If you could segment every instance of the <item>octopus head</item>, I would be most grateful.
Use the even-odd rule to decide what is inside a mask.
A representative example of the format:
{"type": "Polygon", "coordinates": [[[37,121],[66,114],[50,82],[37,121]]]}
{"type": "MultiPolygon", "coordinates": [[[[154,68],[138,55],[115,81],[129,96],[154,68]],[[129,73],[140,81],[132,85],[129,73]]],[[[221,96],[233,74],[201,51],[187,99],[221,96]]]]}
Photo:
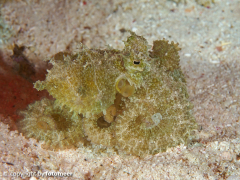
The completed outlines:
{"type": "Polygon", "coordinates": [[[129,31],[131,34],[131,36],[123,43],[125,43],[124,56],[124,65],[128,72],[133,73],[138,72],[142,72],[149,71],[150,69],[149,58],[149,54],[148,49],[149,51],[149,46],[145,38],[138,36],[133,32],[129,31]]]}

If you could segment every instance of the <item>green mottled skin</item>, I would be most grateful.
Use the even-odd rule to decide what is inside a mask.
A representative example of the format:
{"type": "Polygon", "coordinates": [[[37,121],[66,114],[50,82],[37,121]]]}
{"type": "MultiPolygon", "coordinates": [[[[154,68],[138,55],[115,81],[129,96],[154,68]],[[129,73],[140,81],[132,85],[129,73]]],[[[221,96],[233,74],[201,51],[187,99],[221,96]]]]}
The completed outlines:
{"type": "Polygon", "coordinates": [[[115,102],[114,101],[116,92],[115,87],[115,80],[120,74],[125,69],[121,66],[123,59],[117,50],[91,50],[83,48],[79,53],[73,56],[65,56],[64,60],[53,59],[51,62],[54,66],[48,73],[46,80],[41,82],[39,81],[35,83],[35,87],[39,90],[47,89],[50,94],[55,98],[60,105],[67,105],[72,110],[78,113],[82,113],[85,116],[89,116],[96,113],[99,113],[115,102]]]}
{"type": "Polygon", "coordinates": [[[159,74],[160,78],[153,79],[152,76],[157,73],[150,74],[145,80],[144,88],[140,88],[133,96],[129,97],[130,101],[126,102],[124,113],[116,118],[116,137],[118,141],[119,148],[130,154],[141,156],[141,157],[147,154],[155,154],[162,151],[166,151],[167,148],[175,146],[181,143],[186,143],[189,135],[192,129],[196,128],[195,120],[190,111],[189,111],[191,107],[185,95],[185,89],[181,89],[185,84],[180,85],[172,80],[166,72],[160,70],[159,74]],[[162,117],[159,124],[154,124],[154,123],[151,117],[159,112],[162,117]]]}
{"type": "Polygon", "coordinates": [[[69,108],[60,108],[54,105],[54,101],[47,99],[42,99],[41,101],[37,101],[34,103],[29,105],[27,110],[20,113],[25,117],[20,123],[20,131],[26,136],[30,138],[34,138],[40,141],[45,141],[45,146],[51,149],[63,149],[68,148],[77,147],[84,142],[84,136],[81,124],[83,118],[79,115],[69,111],[69,108]]]}
{"type": "Polygon", "coordinates": [[[56,100],[56,104],[67,107],[76,114],[82,114],[84,118],[80,123],[87,139],[93,144],[100,145],[103,147],[112,147],[122,152],[142,157],[148,154],[155,154],[159,152],[166,151],[167,147],[172,147],[188,141],[191,131],[196,129],[196,125],[195,120],[192,114],[192,106],[188,100],[188,96],[185,79],[179,64],[180,59],[178,53],[180,49],[174,42],[169,43],[166,39],[154,41],[150,51],[146,39],[130,31],[131,35],[125,42],[125,47],[122,51],[111,49],[105,50],[89,49],[83,46],[78,53],[73,55],[66,53],[59,53],[50,61],[53,65],[53,69],[49,70],[45,81],[37,81],[34,86],[39,90],[46,89],[56,100]],[[112,111],[107,111],[108,107],[115,108],[114,120],[109,123],[104,120],[104,117],[110,117],[112,111]]]}

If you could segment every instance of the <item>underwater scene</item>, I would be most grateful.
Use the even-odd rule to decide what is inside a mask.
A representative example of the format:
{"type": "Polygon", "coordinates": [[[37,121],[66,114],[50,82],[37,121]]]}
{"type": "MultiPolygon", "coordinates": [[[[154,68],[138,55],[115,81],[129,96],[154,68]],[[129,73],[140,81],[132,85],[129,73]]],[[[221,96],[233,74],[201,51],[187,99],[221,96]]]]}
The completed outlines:
{"type": "Polygon", "coordinates": [[[1,165],[0,176],[4,179],[97,179],[221,179],[234,180],[240,179],[240,28],[240,2],[236,0],[131,0],[86,1],[80,0],[67,1],[9,0],[0,0],[0,143],[1,165]]]}

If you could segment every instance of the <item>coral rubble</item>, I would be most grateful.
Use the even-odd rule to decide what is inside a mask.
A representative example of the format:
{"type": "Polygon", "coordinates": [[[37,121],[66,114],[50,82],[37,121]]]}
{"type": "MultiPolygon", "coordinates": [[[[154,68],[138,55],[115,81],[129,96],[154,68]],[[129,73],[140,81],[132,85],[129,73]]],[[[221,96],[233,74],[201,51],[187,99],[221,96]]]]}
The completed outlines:
{"type": "MultiPolygon", "coordinates": [[[[39,90],[46,90],[56,99],[55,104],[58,107],[53,107],[53,103],[46,100],[30,105],[28,111],[24,112],[25,118],[22,122],[23,132],[29,137],[34,137],[40,140],[47,140],[52,139],[50,145],[56,143],[60,144],[59,140],[53,139],[47,136],[67,134],[65,138],[60,138],[61,141],[66,141],[72,137],[74,140],[70,144],[74,145],[77,135],[81,141],[84,135],[93,144],[100,145],[104,147],[112,147],[122,152],[142,157],[148,154],[154,154],[164,151],[168,148],[187,142],[192,130],[196,129],[196,125],[195,120],[192,114],[192,106],[188,100],[188,96],[184,76],[180,68],[178,51],[181,49],[173,42],[169,43],[166,39],[154,41],[152,49],[150,51],[146,39],[130,31],[131,35],[125,42],[125,47],[122,51],[113,49],[102,50],[94,49],[88,49],[82,45],[77,54],[70,54],[61,52],[55,55],[50,62],[53,64],[53,68],[49,70],[45,81],[36,81],[35,88],[39,90]],[[57,108],[58,123],[51,115],[55,109],[53,108],[57,108]],[[71,119],[69,113],[73,116],[82,117],[82,120],[71,119]],[[59,129],[56,123],[62,124],[63,129],[59,129]],[[35,106],[41,106],[40,110],[35,109],[35,106]],[[62,121],[62,116],[67,118],[62,121]],[[50,114],[46,114],[47,109],[50,114]]],[[[66,146],[62,142],[60,146],[66,146]]]]}
{"type": "MultiPolygon", "coordinates": [[[[216,0],[195,0],[197,4],[207,7],[212,4],[215,3],[216,0]]],[[[185,3],[188,1],[186,0],[170,0],[175,2],[178,3],[185,3]]]]}

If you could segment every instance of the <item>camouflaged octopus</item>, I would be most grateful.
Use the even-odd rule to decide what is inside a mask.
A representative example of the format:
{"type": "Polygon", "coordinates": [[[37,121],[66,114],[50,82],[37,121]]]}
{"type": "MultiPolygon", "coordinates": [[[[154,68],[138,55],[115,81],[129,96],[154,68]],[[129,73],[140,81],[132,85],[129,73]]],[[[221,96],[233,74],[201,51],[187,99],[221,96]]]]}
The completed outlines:
{"type": "Polygon", "coordinates": [[[34,87],[39,90],[46,90],[56,99],[55,103],[56,107],[67,108],[76,116],[81,116],[82,120],[78,121],[82,128],[76,128],[73,132],[82,138],[81,134],[94,145],[98,145],[115,148],[119,153],[130,154],[142,157],[148,154],[154,154],[167,150],[167,148],[175,146],[188,141],[191,131],[196,129],[196,125],[195,120],[192,114],[192,106],[188,100],[188,95],[184,76],[180,68],[178,51],[181,49],[173,42],[169,43],[166,39],[154,41],[151,49],[149,51],[149,46],[145,38],[144,38],[130,31],[131,35],[124,43],[125,47],[122,51],[113,49],[97,50],[99,49],[88,49],[82,45],[77,54],[71,54],[62,52],[55,55],[50,62],[53,64],[53,68],[49,70],[45,80],[36,82],[34,87]]]}

